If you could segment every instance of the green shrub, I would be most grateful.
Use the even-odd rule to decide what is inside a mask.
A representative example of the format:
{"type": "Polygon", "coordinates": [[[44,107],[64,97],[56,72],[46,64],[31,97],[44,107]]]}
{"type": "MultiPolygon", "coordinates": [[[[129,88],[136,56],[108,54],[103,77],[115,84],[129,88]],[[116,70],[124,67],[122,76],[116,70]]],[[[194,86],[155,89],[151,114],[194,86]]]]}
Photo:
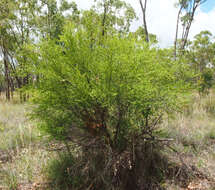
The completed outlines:
{"type": "MultiPolygon", "coordinates": [[[[185,99],[186,93],[189,88],[189,84],[185,82],[185,65],[174,62],[165,50],[158,50],[149,46],[130,37],[121,37],[117,35],[108,36],[92,40],[89,32],[83,25],[75,29],[72,24],[67,24],[59,41],[48,40],[44,42],[30,55],[35,64],[34,69],[35,74],[39,75],[39,81],[32,86],[33,95],[32,118],[37,120],[41,130],[46,132],[56,139],[63,141],[71,140],[81,146],[82,153],[87,159],[81,169],[87,171],[85,186],[87,190],[93,184],[95,189],[113,189],[122,189],[128,186],[138,187],[140,177],[156,175],[161,180],[162,176],[158,166],[154,164],[156,160],[155,151],[159,146],[153,137],[160,134],[154,132],[155,128],[159,123],[164,113],[169,113],[179,109],[185,99]],[[147,161],[151,159],[149,173],[146,169],[143,175],[138,176],[139,168],[143,171],[147,161]],[[133,167],[139,163],[141,167],[133,167]]],[[[74,186],[80,182],[81,178],[70,177],[66,172],[66,166],[61,162],[55,161],[50,172],[51,178],[59,179],[59,183],[74,186]],[[56,169],[63,177],[57,176],[56,169]]],[[[139,183],[139,189],[142,189],[146,181],[142,180],[142,187],[139,183]]],[[[70,157],[65,163],[74,164],[70,157]]]]}
{"type": "Polygon", "coordinates": [[[102,42],[92,41],[89,37],[88,31],[82,28],[76,29],[70,24],[65,27],[65,31],[58,42],[54,41],[43,42],[40,47],[39,54],[34,57],[36,68],[35,72],[40,73],[40,80],[38,84],[34,86],[34,96],[33,101],[36,105],[33,109],[33,117],[37,119],[40,124],[41,129],[47,132],[57,139],[62,140],[68,138],[73,128],[79,128],[89,132],[93,135],[103,137],[113,146],[118,147],[124,147],[129,138],[129,134],[140,133],[154,125],[154,122],[165,112],[170,112],[178,108],[181,103],[182,98],[187,86],[180,75],[185,67],[174,62],[166,55],[164,56],[161,50],[151,49],[147,45],[137,42],[131,38],[121,38],[117,36],[106,37],[102,42]]]}
{"type": "Polygon", "coordinates": [[[213,75],[213,71],[210,69],[204,69],[206,70],[202,73],[201,74],[199,81],[198,80],[199,86],[199,93],[202,94],[208,94],[210,89],[212,88],[214,81],[213,75]]]}

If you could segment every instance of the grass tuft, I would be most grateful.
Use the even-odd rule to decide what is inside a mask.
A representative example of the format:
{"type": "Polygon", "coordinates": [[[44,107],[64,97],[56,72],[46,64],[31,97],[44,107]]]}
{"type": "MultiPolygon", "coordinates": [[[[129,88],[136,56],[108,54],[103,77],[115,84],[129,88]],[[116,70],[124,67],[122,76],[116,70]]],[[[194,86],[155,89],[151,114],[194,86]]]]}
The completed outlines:
{"type": "Polygon", "coordinates": [[[77,168],[77,160],[69,155],[65,153],[61,154],[60,153],[59,157],[51,159],[46,166],[44,170],[45,173],[48,180],[52,182],[52,187],[57,190],[65,189],[66,190],[75,189],[80,186],[83,182],[81,181],[83,180],[81,176],[80,177],[80,172],[77,168]]]}

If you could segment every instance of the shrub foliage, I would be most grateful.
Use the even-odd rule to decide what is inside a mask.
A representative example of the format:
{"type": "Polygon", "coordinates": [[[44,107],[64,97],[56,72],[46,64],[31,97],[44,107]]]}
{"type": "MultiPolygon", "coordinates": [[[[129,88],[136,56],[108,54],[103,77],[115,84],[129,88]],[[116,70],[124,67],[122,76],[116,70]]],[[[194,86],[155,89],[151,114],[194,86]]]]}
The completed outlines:
{"type": "Polygon", "coordinates": [[[183,66],[175,63],[165,55],[165,57],[155,49],[149,47],[129,37],[121,38],[118,36],[107,37],[102,43],[90,40],[87,31],[83,29],[76,30],[69,24],[65,29],[64,33],[59,41],[50,41],[42,43],[37,55],[37,71],[40,76],[40,80],[38,84],[34,86],[34,97],[33,101],[37,105],[34,109],[34,116],[39,119],[42,128],[54,137],[58,139],[63,139],[67,137],[72,128],[79,128],[89,132],[94,135],[108,138],[109,142],[115,145],[120,145],[122,139],[128,138],[132,132],[139,133],[153,125],[153,121],[164,113],[176,109],[180,102],[180,97],[184,93],[187,86],[178,72],[183,66]]]}
{"type": "MultiPolygon", "coordinates": [[[[67,24],[62,35],[59,40],[43,41],[32,58],[35,64],[35,74],[39,76],[39,82],[33,86],[34,95],[33,100],[34,104],[32,116],[39,122],[40,128],[51,135],[55,139],[64,141],[69,140],[76,142],[89,148],[83,148],[83,152],[89,157],[92,156],[92,160],[100,160],[100,164],[94,164],[100,167],[93,171],[108,171],[108,179],[113,179],[109,176],[116,176],[117,168],[124,168],[116,165],[116,159],[119,163],[124,159],[129,172],[134,168],[137,159],[143,156],[137,152],[139,146],[142,142],[148,151],[145,152],[150,152],[147,147],[156,147],[153,143],[155,126],[158,124],[163,114],[177,110],[181,105],[183,97],[189,86],[185,83],[183,71],[186,69],[184,65],[174,62],[165,50],[159,50],[141,42],[129,35],[124,37],[116,35],[94,38],[90,38],[90,32],[84,27],[75,27],[71,24],[67,24]],[[81,137],[90,137],[91,141],[86,143],[81,137]],[[97,151],[95,151],[95,147],[92,142],[99,142],[97,151]],[[107,169],[107,165],[111,165],[112,170],[107,169]],[[90,147],[93,149],[89,155],[90,147]],[[92,155],[97,155],[95,159],[92,155]],[[129,151],[128,155],[125,151],[129,151]],[[121,157],[117,155],[121,153],[121,157]]],[[[118,179],[125,179],[122,174],[118,179]]],[[[148,155],[146,160],[150,160],[150,155],[148,155]]],[[[106,178],[100,176],[102,180],[106,178]]]]}

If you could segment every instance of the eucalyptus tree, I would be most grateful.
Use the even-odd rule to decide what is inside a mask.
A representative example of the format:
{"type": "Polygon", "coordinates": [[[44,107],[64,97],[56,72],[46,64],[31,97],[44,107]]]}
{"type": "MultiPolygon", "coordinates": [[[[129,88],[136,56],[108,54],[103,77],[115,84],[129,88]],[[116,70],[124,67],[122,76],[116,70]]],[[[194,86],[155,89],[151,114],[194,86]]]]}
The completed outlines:
{"type": "MultiPolygon", "coordinates": [[[[2,51],[5,75],[6,91],[6,95],[7,99],[10,99],[11,91],[13,91],[15,87],[21,88],[27,85],[31,80],[31,71],[29,71],[29,67],[31,64],[30,60],[27,54],[28,49],[26,47],[27,44],[32,44],[36,43],[40,41],[41,37],[50,38],[58,38],[62,31],[66,18],[73,14],[65,13],[65,12],[71,9],[77,14],[72,16],[78,16],[78,10],[76,5],[74,2],[70,3],[68,1],[64,0],[59,1],[55,0],[2,0],[0,3],[1,12],[0,13],[0,41],[0,46],[2,51]]],[[[26,99],[26,94],[22,92],[20,98],[24,100],[26,99]]]]}
{"type": "Polygon", "coordinates": [[[178,36],[179,26],[180,21],[182,25],[181,44],[179,44],[179,50],[183,52],[184,49],[187,43],[188,38],[191,26],[193,22],[196,11],[199,6],[207,1],[208,0],[178,0],[177,6],[179,7],[177,19],[176,30],[174,45],[174,55],[176,59],[177,49],[178,36]]]}
{"type": "Polygon", "coordinates": [[[101,35],[103,36],[111,34],[112,35],[117,32],[118,33],[122,35],[128,33],[130,28],[131,22],[136,18],[136,14],[134,10],[131,5],[122,0],[95,0],[96,4],[94,5],[92,9],[100,15],[101,19],[101,35]]]}
{"type": "Polygon", "coordinates": [[[14,35],[11,31],[11,26],[12,28],[10,21],[11,20],[15,18],[14,12],[15,6],[14,1],[8,1],[4,0],[0,2],[0,10],[1,8],[0,17],[0,44],[1,52],[3,59],[3,63],[2,61],[4,68],[3,67],[4,72],[5,82],[6,100],[10,100],[11,94],[11,75],[10,68],[9,55],[12,50],[14,50],[14,46],[11,44],[13,44],[15,40],[14,35]]]}
{"type": "MultiPolygon", "coordinates": [[[[2,24],[1,31],[1,37],[2,41],[1,45],[4,59],[5,71],[5,77],[7,85],[6,92],[6,96],[9,101],[10,97],[10,91],[13,92],[16,87],[20,88],[28,84],[29,80],[29,74],[26,68],[29,63],[26,55],[25,57],[24,48],[25,44],[34,42],[34,33],[36,29],[35,18],[39,11],[40,11],[38,1],[32,0],[3,0],[0,4],[2,10],[0,19],[2,24]]],[[[20,97],[21,98],[27,99],[25,95],[22,97],[22,93],[20,97]]]]}
{"type": "Polygon", "coordinates": [[[193,41],[188,48],[187,56],[188,62],[190,65],[194,70],[198,77],[197,76],[197,81],[199,92],[202,93],[207,92],[212,85],[213,83],[214,78],[214,74],[215,54],[214,56],[215,47],[214,38],[210,31],[201,31],[200,33],[195,36],[193,41]]]}
{"type": "Polygon", "coordinates": [[[214,40],[211,32],[207,31],[202,31],[194,37],[194,40],[190,48],[190,50],[192,53],[192,59],[194,64],[195,62],[195,70],[200,71],[198,72],[203,72],[206,68],[211,66],[214,65],[214,59],[215,57],[214,52],[215,48],[214,44],[214,40]]]}
{"type": "Polygon", "coordinates": [[[59,0],[61,1],[53,0],[39,0],[41,9],[39,16],[38,14],[36,22],[39,30],[39,34],[44,38],[48,38],[57,39],[62,32],[65,22],[66,18],[68,18],[72,15],[78,15],[79,13],[77,6],[74,2],[71,2],[71,3],[66,0],[59,0]]]}

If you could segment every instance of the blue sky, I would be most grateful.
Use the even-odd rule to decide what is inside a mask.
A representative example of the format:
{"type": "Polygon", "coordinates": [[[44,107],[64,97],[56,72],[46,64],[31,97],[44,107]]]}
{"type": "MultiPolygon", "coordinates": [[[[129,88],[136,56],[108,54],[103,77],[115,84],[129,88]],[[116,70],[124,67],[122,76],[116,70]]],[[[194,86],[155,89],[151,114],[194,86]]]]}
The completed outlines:
{"type": "Polygon", "coordinates": [[[201,10],[204,12],[210,12],[214,7],[215,9],[215,0],[207,0],[203,5],[202,3],[201,10]]]}

